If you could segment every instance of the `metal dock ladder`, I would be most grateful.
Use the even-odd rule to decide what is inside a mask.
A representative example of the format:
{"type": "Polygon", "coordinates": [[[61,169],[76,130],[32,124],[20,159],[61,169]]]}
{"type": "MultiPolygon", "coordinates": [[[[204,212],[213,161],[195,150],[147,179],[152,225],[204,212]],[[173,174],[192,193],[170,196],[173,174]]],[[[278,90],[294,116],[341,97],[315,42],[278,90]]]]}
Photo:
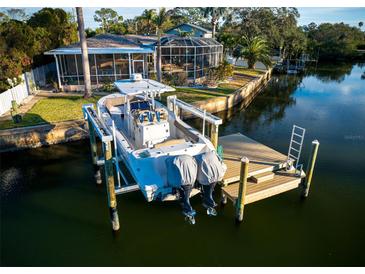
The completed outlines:
{"type": "Polygon", "coordinates": [[[290,143],[288,152],[287,161],[289,163],[289,167],[294,166],[296,170],[297,168],[303,166],[299,164],[299,162],[300,156],[303,144],[305,133],[305,129],[296,125],[293,125],[293,126],[290,143]]]}

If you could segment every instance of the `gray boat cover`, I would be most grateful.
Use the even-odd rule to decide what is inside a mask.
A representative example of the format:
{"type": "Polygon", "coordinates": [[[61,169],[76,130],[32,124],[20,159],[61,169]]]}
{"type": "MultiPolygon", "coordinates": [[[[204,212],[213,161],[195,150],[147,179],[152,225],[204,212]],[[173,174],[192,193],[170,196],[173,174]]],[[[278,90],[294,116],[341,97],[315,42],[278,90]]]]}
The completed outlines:
{"type": "Polygon", "coordinates": [[[168,184],[173,187],[177,187],[178,188],[183,185],[192,185],[195,183],[197,176],[197,165],[196,161],[192,156],[188,155],[177,155],[179,156],[169,157],[166,160],[167,174],[168,184]]]}
{"type": "Polygon", "coordinates": [[[197,156],[198,168],[198,182],[203,185],[207,185],[212,184],[212,183],[221,181],[227,169],[226,165],[220,159],[215,151],[210,151],[197,156]]]}

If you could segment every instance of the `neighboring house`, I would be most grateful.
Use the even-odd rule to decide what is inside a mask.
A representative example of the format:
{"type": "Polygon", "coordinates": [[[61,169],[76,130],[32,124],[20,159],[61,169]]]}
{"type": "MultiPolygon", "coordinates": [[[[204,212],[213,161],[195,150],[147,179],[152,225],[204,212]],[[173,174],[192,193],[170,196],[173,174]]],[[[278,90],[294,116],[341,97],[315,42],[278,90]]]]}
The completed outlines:
{"type": "Polygon", "coordinates": [[[195,37],[212,38],[212,31],[206,29],[199,26],[187,23],[183,23],[167,31],[166,30],[166,34],[181,36],[185,34],[186,35],[190,35],[195,37]]]}
{"type": "MultiPolygon", "coordinates": [[[[129,79],[132,73],[141,73],[146,78],[150,78],[156,73],[156,50],[157,36],[101,34],[87,39],[91,80],[93,87],[123,79],[129,79]]],[[[209,68],[218,66],[223,57],[223,46],[215,40],[211,38],[197,37],[182,37],[166,34],[161,38],[162,68],[163,76],[167,74],[184,73],[189,81],[197,81],[208,73],[209,68]]],[[[59,85],[61,89],[70,91],[83,89],[83,71],[81,57],[81,50],[79,42],[68,46],[62,47],[46,52],[45,54],[54,56],[56,62],[59,85]]]]}

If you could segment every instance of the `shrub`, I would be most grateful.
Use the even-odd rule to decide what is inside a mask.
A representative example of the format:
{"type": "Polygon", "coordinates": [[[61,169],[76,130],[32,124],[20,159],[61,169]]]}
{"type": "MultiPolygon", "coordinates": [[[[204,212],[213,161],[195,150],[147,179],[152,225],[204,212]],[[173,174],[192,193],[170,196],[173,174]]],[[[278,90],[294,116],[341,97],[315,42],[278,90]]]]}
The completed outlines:
{"type": "Polygon", "coordinates": [[[233,65],[229,64],[227,61],[224,61],[220,63],[218,67],[214,68],[211,68],[208,73],[206,83],[212,85],[213,82],[223,81],[224,80],[228,77],[232,76],[233,74],[233,65]]]}
{"type": "Polygon", "coordinates": [[[110,93],[115,92],[115,87],[113,83],[114,82],[106,82],[108,83],[104,83],[100,88],[98,88],[99,91],[104,92],[110,93]]]}
{"type": "Polygon", "coordinates": [[[186,84],[187,83],[187,79],[186,74],[187,73],[181,72],[177,73],[174,73],[164,74],[163,78],[163,82],[168,85],[175,86],[181,86],[186,84]]]}

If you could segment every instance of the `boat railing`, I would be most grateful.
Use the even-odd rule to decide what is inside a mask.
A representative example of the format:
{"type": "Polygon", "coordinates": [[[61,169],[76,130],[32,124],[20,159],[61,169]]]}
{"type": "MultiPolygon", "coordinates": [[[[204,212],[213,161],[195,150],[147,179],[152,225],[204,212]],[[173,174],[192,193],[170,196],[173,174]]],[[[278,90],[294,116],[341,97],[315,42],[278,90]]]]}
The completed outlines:
{"type": "Polygon", "coordinates": [[[179,112],[178,110],[181,109],[185,111],[190,113],[196,117],[201,118],[203,121],[203,127],[202,132],[204,136],[205,134],[205,123],[207,122],[211,124],[211,132],[210,137],[213,145],[217,150],[218,144],[218,128],[222,123],[222,119],[218,117],[213,115],[205,110],[203,110],[185,102],[181,100],[177,99],[176,95],[172,95],[167,97],[167,106],[170,111],[174,112],[177,117],[179,112]]]}

